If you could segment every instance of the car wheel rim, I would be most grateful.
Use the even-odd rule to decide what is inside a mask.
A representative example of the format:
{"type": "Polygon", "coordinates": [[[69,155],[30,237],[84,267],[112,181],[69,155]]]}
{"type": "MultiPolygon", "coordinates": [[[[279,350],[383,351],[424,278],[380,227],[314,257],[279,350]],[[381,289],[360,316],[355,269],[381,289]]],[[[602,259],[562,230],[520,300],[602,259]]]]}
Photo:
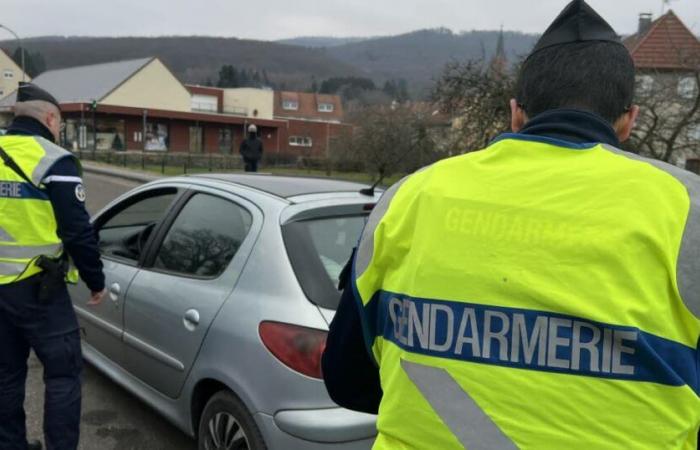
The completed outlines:
{"type": "Polygon", "coordinates": [[[233,416],[226,412],[219,412],[212,417],[208,423],[208,432],[205,438],[204,446],[206,450],[249,450],[250,448],[247,437],[238,420],[233,416]]]}

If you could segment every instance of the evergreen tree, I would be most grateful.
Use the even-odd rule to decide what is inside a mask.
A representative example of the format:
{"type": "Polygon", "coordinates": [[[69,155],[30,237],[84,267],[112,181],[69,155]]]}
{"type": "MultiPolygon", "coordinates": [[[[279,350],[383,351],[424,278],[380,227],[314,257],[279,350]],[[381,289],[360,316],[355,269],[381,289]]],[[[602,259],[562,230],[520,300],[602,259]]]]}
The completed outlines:
{"type": "Polygon", "coordinates": [[[273,86],[272,82],[271,82],[265,69],[263,69],[262,72],[263,81],[266,87],[267,86],[273,86]]]}
{"type": "Polygon", "coordinates": [[[228,88],[234,88],[240,86],[240,82],[239,75],[236,69],[231,65],[223,65],[219,71],[219,79],[217,83],[217,87],[228,88]]]}

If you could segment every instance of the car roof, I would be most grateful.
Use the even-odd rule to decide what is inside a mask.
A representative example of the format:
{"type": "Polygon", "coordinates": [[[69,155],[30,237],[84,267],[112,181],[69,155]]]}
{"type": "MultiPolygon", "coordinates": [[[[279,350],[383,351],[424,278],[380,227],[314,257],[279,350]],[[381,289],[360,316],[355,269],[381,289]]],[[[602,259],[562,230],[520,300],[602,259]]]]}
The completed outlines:
{"type": "Polygon", "coordinates": [[[359,192],[362,188],[367,188],[368,184],[324,178],[266,175],[268,174],[197,174],[192,177],[216,180],[235,184],[258,190],[286,199],[304,195],[343,192],[359,192]]]}

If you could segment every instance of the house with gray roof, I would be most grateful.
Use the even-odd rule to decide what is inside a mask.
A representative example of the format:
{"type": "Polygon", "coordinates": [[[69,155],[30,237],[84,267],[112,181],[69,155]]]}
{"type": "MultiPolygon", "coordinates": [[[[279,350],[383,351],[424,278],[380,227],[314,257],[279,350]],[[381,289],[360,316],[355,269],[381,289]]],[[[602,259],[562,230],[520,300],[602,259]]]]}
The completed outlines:
{"type": "MultiPolygon", "coordinates": [[[[215,112],[192,111],[192,94],[158,58],[152,57],[53,70],[39,74],[32,82],[51,93],[59,101],[66,126],[60,142],[64,147],[75,150],[134,150],[232,154],[244,137],[248,125],[253,123],[257,125],[266,148],[274,151],[279,141],[277,136],[278,130],[285,122],[277,120],[254,119],[215,112]]],[[[16,91],[0,99],[0,127],[7,126],[12,117],[12,108],[16,99],[16,91]]]]}

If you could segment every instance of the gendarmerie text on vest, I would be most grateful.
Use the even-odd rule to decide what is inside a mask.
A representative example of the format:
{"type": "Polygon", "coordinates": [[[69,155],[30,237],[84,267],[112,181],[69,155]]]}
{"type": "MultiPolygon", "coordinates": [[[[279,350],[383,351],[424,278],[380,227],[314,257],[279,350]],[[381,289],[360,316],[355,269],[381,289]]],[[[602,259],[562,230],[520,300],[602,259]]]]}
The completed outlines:
{"type": "Polygon", "coordinates": [[[388,304],[388,314],[391,324],[387,323],[389,338],[406,349],[454,359],[465,359],[488,363],[510,363],[528,368],[544,370],[548,369],[618,375],[635,375],[635,367],[631,362],[637,350],[638,330],[604,325],[581,319],[567,318],[545,312],[514,310],[467,304],[458,306],[453,302],[444,302],[392,297],[388,304]]]}

